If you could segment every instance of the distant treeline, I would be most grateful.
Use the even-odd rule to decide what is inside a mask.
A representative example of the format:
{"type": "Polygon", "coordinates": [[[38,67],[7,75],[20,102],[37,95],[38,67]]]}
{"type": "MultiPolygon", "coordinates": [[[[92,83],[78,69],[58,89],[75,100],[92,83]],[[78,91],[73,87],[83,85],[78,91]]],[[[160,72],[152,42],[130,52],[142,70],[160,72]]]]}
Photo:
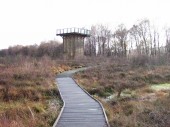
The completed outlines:
{"type": "Polygon", "coordinates": [[[159,56],[163,54],[170,54],[170,27],[165,27],[163,32],[164,33],[160,33],[160,32],[156,26],[147,19],[144,19],[139,21],[129,28],[128,28],[123,24],[118,25],[116,28],[112,28],[107,25],[100,24],[98,25],[93,25],[91,28],[91,35],[88,39],[87,37],[87,42],[85,45],[85,54],[91,56],[102,56],[107,57],[105,56],[122,57],[135,56],[139,56],[143,55],[151,57],[155,57],[159,56]]]}
{"type": "Polygon", "coordinates": [[[62,57],[63,52],[63,48],[61,43],[51,40],[53,41],[43,42],[39,45],[35,45],[25,46],[18,45],[16,46],[10,47],[7,49],[0,50],[0,55],[1,57],[10,56],[15,56],[20,55],[24,56],[37,57],[50,56],[48,57],[55,58],[62,57]]]}

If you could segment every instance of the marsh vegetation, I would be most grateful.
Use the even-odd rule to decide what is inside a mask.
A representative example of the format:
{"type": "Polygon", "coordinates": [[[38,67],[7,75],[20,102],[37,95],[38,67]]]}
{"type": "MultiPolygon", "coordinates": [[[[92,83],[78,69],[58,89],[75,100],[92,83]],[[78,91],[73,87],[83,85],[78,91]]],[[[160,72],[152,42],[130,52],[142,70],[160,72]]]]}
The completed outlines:
{"type": "Polygon", "coordinates": [[[152,66],[138,67],[134,67],[130,64],[124,63],[123,64],[114,62],[110,62],[109,64],[96,67],[80,73],[77,73],[75,76],[76,79],[82,87],[86,89],[89,93],[102,102],[105,108],[111,127],[140,127],[138,126],[145,127],[143,126],[153,127],[157,126],[159,127],[166,126],[170,125],[170,77],[169,79],[170,73],[170,66],[152,66]]]}

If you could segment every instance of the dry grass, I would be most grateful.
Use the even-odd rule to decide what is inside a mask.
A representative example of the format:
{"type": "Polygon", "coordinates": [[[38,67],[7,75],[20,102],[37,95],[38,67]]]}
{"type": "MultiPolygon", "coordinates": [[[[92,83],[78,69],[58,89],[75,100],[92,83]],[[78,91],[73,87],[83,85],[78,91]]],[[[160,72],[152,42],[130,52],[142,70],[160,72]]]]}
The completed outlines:
{"type": "Polygon", "coordinates": [[[158,91],[149,86],[153,84],[158,84],[169,83],[170,81],[169,75],[170,75],[170,66],[153,66],[148,68],[146,67],[131,68],[131,66],[127,65],[116,64],[108,65],[91,69],[77,74],[75,76],[76,80],[91,94],[95,97],[102,102],[105,108],[107,116],[108,116],[111,127],[164,127],[168,127],[170,124],[170,90],[160,90],[158,91]],[[127,83],[128,82],[136,82],[132,85],[128,85],[128,87],[123,87],[123,89],[120,97],[116,98],[118,91],[119,86],[115,86],[115,82],[121,82],[122,80],[127,83]]]}
{"type": "Polygon", "coordinates": [[[22,58],[24,57],[12,61],[12,63],[7,60],[1,61],[0,68],[0,127],[48,127],[52,126],[58,115],[62,104],[60,100],[59,93],[54,82],[56,73],[59,73],[66,70],[70,69],[70,67],[66,65],[57,64],[56,62],[46,57],[38,60],[31,58],[22,58]]]}

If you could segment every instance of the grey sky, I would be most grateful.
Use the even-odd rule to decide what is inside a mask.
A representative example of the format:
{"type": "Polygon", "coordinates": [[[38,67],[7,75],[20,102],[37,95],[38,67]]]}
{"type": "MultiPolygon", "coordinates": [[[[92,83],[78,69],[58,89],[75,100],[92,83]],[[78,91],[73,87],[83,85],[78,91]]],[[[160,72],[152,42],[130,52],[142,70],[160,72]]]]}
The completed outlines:
{"type": "Polygon", "coordinates": [[[170,4],[169,0],[0,0],[0,49],[19,44],[19,45],[23,45],[38,44],[42,41],[45,41],[53,39],[57,39],[55,32],[57,28],[78,27],[83,27],[90,28],[91,25],[101,23],[109,25],[112,28],[116,27],[119,24],[124,23],[127,27],[131,27],[138,20],[146,18],[150,19],[154,24],[160,28],[170,25],[170,18],[169,14],[170,10],[169,6],[170,4]]]}

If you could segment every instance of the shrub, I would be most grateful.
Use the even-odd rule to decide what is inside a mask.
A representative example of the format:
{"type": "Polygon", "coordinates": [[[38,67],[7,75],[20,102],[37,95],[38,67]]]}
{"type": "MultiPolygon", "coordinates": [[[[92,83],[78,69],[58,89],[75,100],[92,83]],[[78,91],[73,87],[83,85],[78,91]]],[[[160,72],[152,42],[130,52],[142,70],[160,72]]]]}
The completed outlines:
{"type": "Polygon", "coordinates": [[[148,65],[149,63],[149,56],[147,55],[137,55],[139,56],[135,56],[131,58],[131,63],[132,67],[144,67],[148,65]]]}

